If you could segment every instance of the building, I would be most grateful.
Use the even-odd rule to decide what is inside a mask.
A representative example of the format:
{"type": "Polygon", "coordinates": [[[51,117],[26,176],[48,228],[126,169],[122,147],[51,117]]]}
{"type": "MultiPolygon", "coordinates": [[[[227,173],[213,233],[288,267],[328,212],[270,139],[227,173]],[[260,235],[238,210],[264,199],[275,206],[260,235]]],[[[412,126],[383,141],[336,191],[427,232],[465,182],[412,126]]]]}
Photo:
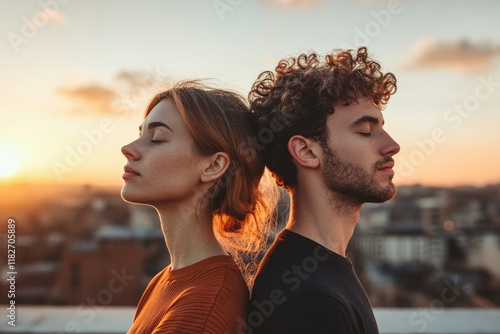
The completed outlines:
{"type": "Polygon", "coordinates": [[[53,293],[53,299],[61,304],[78,305],[136,305],[145,287],[153,275],[170,262],[164,243],[163,236],[159,230],[132,229],[125,226],[106,225],[99,228],[92,240],[79,242],[69,245],[61,261],[61,269],[53,293]]]}

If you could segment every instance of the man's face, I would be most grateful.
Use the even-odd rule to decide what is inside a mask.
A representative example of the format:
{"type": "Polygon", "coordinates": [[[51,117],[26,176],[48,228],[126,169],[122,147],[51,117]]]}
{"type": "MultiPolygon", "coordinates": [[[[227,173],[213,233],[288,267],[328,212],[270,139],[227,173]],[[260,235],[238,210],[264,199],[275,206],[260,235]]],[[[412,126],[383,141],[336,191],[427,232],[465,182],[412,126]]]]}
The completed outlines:
{"type": "Polygon", "coordinates": [[[393,167],[394,163],[392,156],[398,153],[400,149],[399,145],[393,140],[383,128],[383,119],[381,111],[371,100],[360,100],[358,104],[354,103],[348,106],[336,106],[335,112],[327,117],[328,139],[322,144],[323,150],[322,173],[326,184],[334,197],[338,197],[353,204],[360,204],[368,202],[380,203],[388,200],[394,196],[396,191],[392,179],[394,175],[393,167]]]}

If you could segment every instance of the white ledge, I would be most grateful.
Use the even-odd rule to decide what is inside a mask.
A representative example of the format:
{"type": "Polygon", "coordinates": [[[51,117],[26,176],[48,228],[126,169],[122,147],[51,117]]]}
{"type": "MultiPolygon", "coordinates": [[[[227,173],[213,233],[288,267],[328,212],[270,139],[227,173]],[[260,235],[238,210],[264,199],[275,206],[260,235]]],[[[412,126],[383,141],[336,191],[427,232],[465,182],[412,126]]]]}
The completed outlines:
{"type": "MultiPolygon", "coordinates": [[[[16,307],[16,327],[8,325],[8,315],[7,305],[0,305],[2,316],[0,322],[0,333],[25,334],[49,334],[69,333],[92,334],[119,334],[126,333],[130,326],[136,307],[81,307],[75,306],[63,307],[41,306],[24,306],[16,307]]],[[[419,333],[436,334],[460,334],[471,333],[496,334],[500,333],[500,309],[444,309],[437,308],[409,308],[405,309],[385,308],[375,308],[374,312],[381,334],[419,333]]]]}
{"type": "Polygon", "coordinates": [[[409,308],[405,309],[385,308],[375,308],[374,312],[378,325],[381,334],[410,333],[445,334],[463,334],[467,333],[500,334],[500,309],[446,309],[440,308],[438,304],[435,308],[409,308]]]}

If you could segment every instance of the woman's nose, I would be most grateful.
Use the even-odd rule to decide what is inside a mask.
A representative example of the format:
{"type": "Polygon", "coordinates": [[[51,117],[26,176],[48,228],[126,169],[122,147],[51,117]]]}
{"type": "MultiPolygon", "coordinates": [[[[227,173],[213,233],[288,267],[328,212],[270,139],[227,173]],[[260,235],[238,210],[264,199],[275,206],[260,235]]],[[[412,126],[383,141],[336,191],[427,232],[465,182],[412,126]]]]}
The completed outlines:
{"type": "Polygon", "coordinates": [[[137,160],[140,156],[137,150],[134,145],[135,142],[132,142],[122,147],[121,150],[122,153],[127,159],[132,160],[137,160]]]}

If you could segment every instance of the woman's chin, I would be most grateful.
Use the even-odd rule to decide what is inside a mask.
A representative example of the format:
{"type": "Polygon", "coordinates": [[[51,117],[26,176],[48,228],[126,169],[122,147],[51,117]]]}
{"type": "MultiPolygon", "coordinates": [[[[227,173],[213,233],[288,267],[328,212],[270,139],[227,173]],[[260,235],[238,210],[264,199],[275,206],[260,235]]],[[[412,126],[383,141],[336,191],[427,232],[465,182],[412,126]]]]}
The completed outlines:
{"type": "Polygon", "coordinates": [[[124,185],[121,190],[121,198],[126,202],[133,204],[145,204],[142,197],[133,192],[128,189],[127,185],[124,185]]]}

